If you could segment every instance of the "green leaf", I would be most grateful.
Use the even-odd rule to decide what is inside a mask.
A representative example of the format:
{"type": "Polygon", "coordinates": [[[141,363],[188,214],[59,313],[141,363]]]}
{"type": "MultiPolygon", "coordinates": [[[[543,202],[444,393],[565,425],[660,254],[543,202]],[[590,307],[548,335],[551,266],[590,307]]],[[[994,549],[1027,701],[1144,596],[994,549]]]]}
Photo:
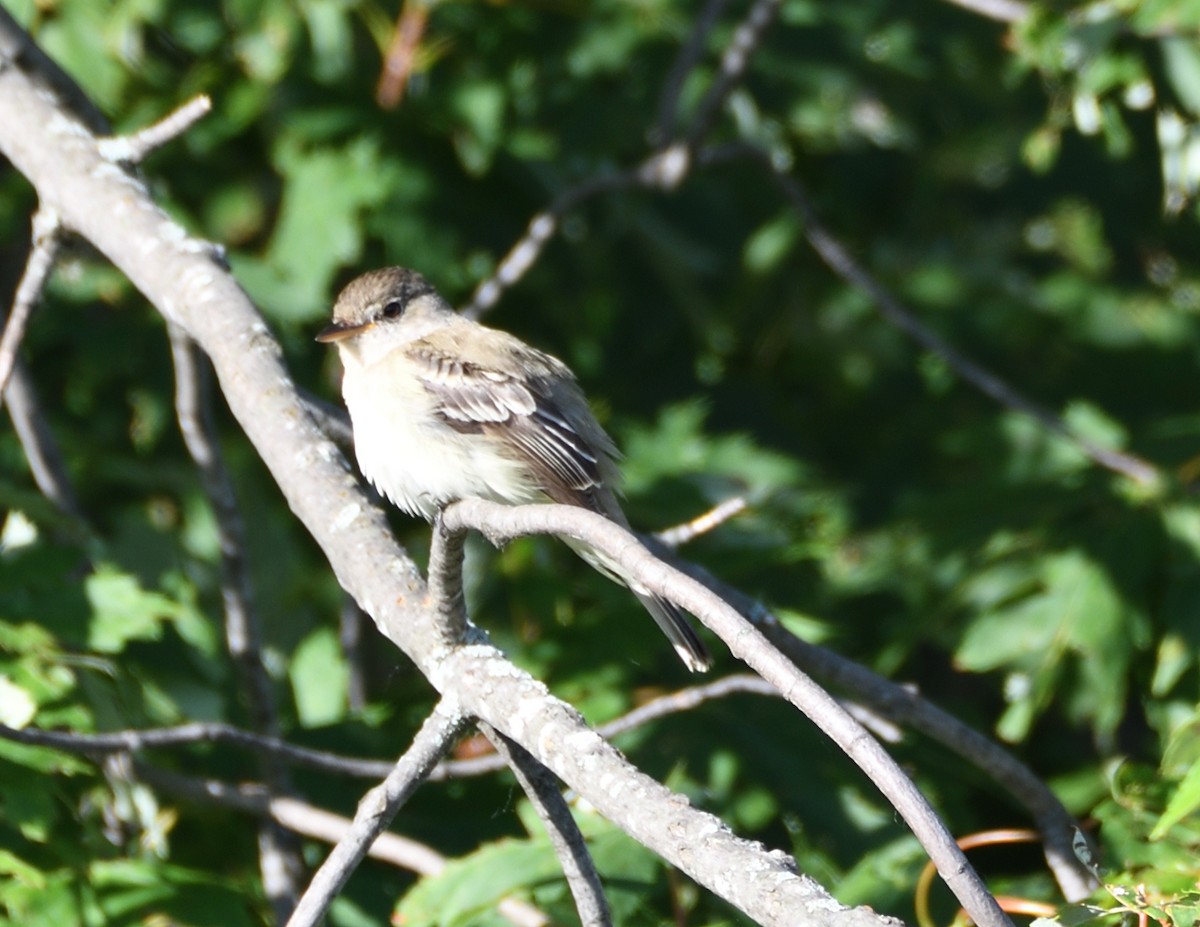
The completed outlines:
{"type": "Polygon", "coordinates": [[[489,168],[502,139],[502,127],[507,95],[502,85],[491,81],[477,81],[458,87],[454,97],[454,110],[465,126],[454,134],[455,148],[466,171],[475,176],[482,176],[489,168]]]}
{"type": "Polygon", "coordinates": [[[1023,739],[1031,723],[1049,701],[1062,672],[1062,658],[1068,654],[1077,656],[1082,680],[1075,697],[1087,701],[1086,709],[1101,732],[1110,733],[1123,716],[1125,670],[1130,660],[1130,642],[1126,636],[1127,606],[1105,569],[1078,551],[1047,555],[1037,568],[1038,588],[973,619],[956,653],[956,663],[968,671],[984,672],[1005,667],[1020,671],[1011,677],[1007,692],[1011,705],[1001,726],[1007,739],[1023,739]]]}
{"type": "MultiPolygon", "coordinates": [[[[568,911],[572,907],[559,862],[544,833],[543,825],[527,801],[522,801],[518,810],[524,824],[535,836],[527,840],[507,839],[488,844],[466,857],[449,862],[441,874],[423,879],[399,902],[395,917],[413,927],[458,927],[486,923],[498,902],[507,896],[532,897],[540,907],[564,903],[568,911]]],[[[646,893],[657,877],[661,865],[653,854],[595,813],[573,811],[574,816],[603,881],[615,922],[625,923],[644,908],[646,893]]]]}
{"type": "Polygon", "coordinates": [[[331,628],[319,628],[307,636],[296,649],[289,671],[296,707],[301,723],[308,728],[337,722],[345,717],[349,670],[336,634],[331,628]]]}
{"type": "Polygon", "coordinates": [[[307,324],[327,314],[333,277],[340,268],[357,260],[363,248],[362,210],[381,203],[390,190],[392,174],[380,157],[377,143],[362,137],[343,148],[304,149],[297,140],[280,146],[278,162],[285,179],[282,207],[266,255],[262,259],[235,255],[230,261],[249,292],[273,317],[296,324],[307,324]]]}
{"type": "Polygon", "coordinates": [[[402,898],[393,919],[412,927],[466,927],[478,923],[477,918],[494,908],[501,899],[540,883],[562,877],[553,849],[547,843],[507,839],[487,844],[466,857],[448,862],[443,871],[435,876],[424,878],[402,898]]]}
{"type": "Polygon", "coordinates": [[[1180,36],[1169,36],[1160,40],[1160,46],[1167,75],[1176,94],[1192,113],[1193,117],[1200,117],[1200,51],[1194,41],[1180,36]]]}
{"type": "Polygon", "coordinates": [[[748,270],[758,273],[766,273],[776,268],[794,246],[799,234],[799,226],[794,216],[789,212],[759,228],[747,241],[744,247],[743,261],[748,270]]]}
{"type": "Polygon", "coordinates": [[[23,885],[35,890],[43,890],[46,886],[46,877],[41,871],[22,860],[9,850],[0,849],[0,873],[16,879],[23,885]]]}
{"type": "Polygon", "coordinates": [[[1168,831],[1185,817],[1200,808],[1200,758],[1193,765],[1172,793],[1166,808],[1155,825],[1149,836],[1151,840],[1161,839],[1168,831]]]}
{"type": "Polygon", "coordinates": [[[156,640],[160,638],[163,622],[174,618],[179,612],[179,606],[162,594],[145,590],[135,577],[118,571],[114,568],[102,566],[84,581],[85,594],[92,610],[88,639],[89,647],[102,653],[119,653],[132,640],[156,640]]]}

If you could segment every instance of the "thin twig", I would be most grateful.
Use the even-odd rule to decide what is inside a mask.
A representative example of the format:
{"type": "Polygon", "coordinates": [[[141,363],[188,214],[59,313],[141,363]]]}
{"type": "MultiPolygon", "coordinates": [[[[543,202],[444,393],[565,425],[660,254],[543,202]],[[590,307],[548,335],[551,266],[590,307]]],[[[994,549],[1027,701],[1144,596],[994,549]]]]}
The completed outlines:
{"type": "Polygon", "coordinates": [[[394,764],[386,761],[359,759],[293,745],[279,738],[255,733],[221,722],[192,722],[170,727],[120,731],[95,734],[42,730],[34,728],[15,729],[0,725],[0,739],[57,749],[84,755],[99,756],[113,752],[139,752],[147,750],[207,743],[226,743],[272,756],[292,764],[333,774],[360,778],[379,779],[388,774],[394,764]]]}
{"type": "Polygon", "coordinates": [[[541,255],[546,245],[557,231],[562,218],[566,213],[594,196],[634,187],[667,190],[675,189],[686,177],[692,164],[688,148],[680,142],[655,151],[634,167],[590,178],[560,194],[547,209],[535,215],[524,234],[510,249],[491,276],[479,284],[471,298],[461,309],[463,315],[475,320],[493,307],[505,291],[520,280],[541,255]]]}
{"type": "MultiPolygon", "coordinates": [[[[134,771],[139,779],[157,790],[200,804],[225,807],[272,820],[296,834],[330,844],[339,843],[351,829],[352,820],[293,798],[272,795],[260,785],[246,784],[233,785],[219,780],[196,778],[160,769],[135,760],[134,771]]],[[[430,877],[439,875],[446,867],[447,859],[429,846],[397,834],[386,832],[379,834],[368,850],[368,857],[395,867],[430,877]]],[[[547,927],[549,920],[542,912],[525,902],[515,898],[504,898],[497,903],[498,912],[517,927],[547,927]]]]}
{"type": "Polygon", "coordinates": [[[477,318],[494,306],[504,291],[520,280],[541,254],[545,246],[557,231],[559,223],[566,212],[595,195],[630,186],[637,182],[636,171],[628,170],[618,173],[590,179],[556,197],[549,208],[535,215],[528,225],[526,232],[512,247],[489,278],[480,283],[468,303],[462,309],[462,314],[470,318],[477,318]]]}
{"type": "MultiPolygon", "coordinates": [[[[251,726],[259,735],[278,736],[279,730],[278,714],[271,682],[263,662],[260,624],[253,605],[251,585],[244,552],[246,548],[245,532],[232,481],[224,464],[212,415],[208,366],[194,342],[174,322],[167,325],[176,377],[175,406],[181,434],[200,476],[200,481],[215,518],[220,555],[221,593],[225,616],[226,645],[238,674],[239,686],[249,708],[251,726]]],[[[275,911],[277,923],[285,921],[298,900],[303,863],[297,847],[279,827],[269,823],[259,830],[260,865],[265,891],[275,911]]],[[[283,793],[288,790],[287,770],[269,754],[260,754],[261,774],[274,792],[283,793]]]]}
{"type": "Polygon", "coordinates": [[[453,744],[466,724],[466,719],[443,700],[434,709],[417,733],[411,745],[382,783],[369,791],[360,802],[353,823],[317,871],[288,922],[288,927],[315,927],[323,918],[329,906],[348,880],[378,836],[385,830],[400,808],[427,777],[430,771],[453,744]]]}
{"type": "Polygon", "coordinates": [[[574,898],[581,923],[585,927],[609,927],[612,923],[611,912],[596,868],[583,837],[560,790],[559,784],[544,766],[519,744],[481,721],[478,726],[497,752],[511,768],[518,781],[543,823],[574,898]]]}
{"type": "Polygon", "coordinates": [[[779,692],[761,677],[749,674],[736,674],[705,684],[685,688],[654,699],[597,728],[597,732],[607,739],[616,737],[664,717],[691,710],[706,702],[736,694],[753,694],[778,698],[779,692]]]}
{"type": "Polygon", "coordinates": [[[700,103],[687,133],[688,147],[694,150],[702,143],[713,129],[718,115],[733,88],[742,80],[753,54],[762,42],[767,30],[777,16],[782,0],[756,0],[736,30],[729,44],[723,52],[718,75],[700,103]]]}
{"type": "Polygon", "coordinates": [[[681,524],[667,528],[655,533],[655,538],[667,547],[675,549],[713,530],[748,508],[748,502],[744,496],[739,495],[727,499],[707,511],[681,524]]]}
{"type": "Polygon", "coordinates": [[[31,224],[31,248],[23,274],[15,292],[13,305],[0,340],[0,396],[5,392],[32,310],[37,305],[58,253],[63,232],[60,218],[54,210],[42,205],[34,213],[31,224]]]}
{"type": "Polygon", "coordinates": [[[802,219],[807,240],[834,273],[869,297],[885,318],[924,348],[940,358],[961,378],[1003,406],[1032,418],[1050,432],[1067,440],[1095,464],[1145,485],[1161,482],[1161,474],[1154,465],[1136,456],[1104,447],[1073,431],[1061,417],[1024,396],[1004,380],[968,357],[925,325],[885,287],[854,259],[847,248],[825,226],[799,181],[775,165],[767,152],[753,145],[736,143],[702,152],[698,160],[707,165],[735,159],[748,159],[765,168],[802,219]]]}
{"type": "Polygon", "coordinates": [[[42,413],[31,375],[21,358],[17,356],[5,394],[4,400],[35,482],[42,493],[60,511],[78,525],[83,525],[86,521],[56,442],[42,413]]]}
{"type": "Polygon", "coordinates": [[[206,94],[200,94],[189,100],[158,121],[131,134],[100,139],[97,144],[101,155],[112,162],[125,164],[139,164],[153,151],[180,136],[212,109],[211,99],[206,94]]]}
{"type": "MultiPolygon", "coordinates": [[[[381,779],[395,767],[391,762],[352,757],[298,746],[278,738],[259,734],[221,722],[193,722],[170,727],[88,734],[32,728],[15,729],[0,724],[0,739],[63,750],[71,753],[95,756],[116,752],[138,753],[148,750],[208,743],[225,743],[274,756],[291,764],[332,774],[358,778],[381,779]]],[[[691,710],[708,701],[742,693],[777,696],[777,691],[758,676],[739,674],[660,696],[598,727],[597,732],[607,740],[666,716],[691,710]]],[[[504,768],[505,762],[493,753],[482,757],[464,760],[444,760],[430,773],[430,781],[477,776],[504,768]]]]}
{"type": "MultiPolygon", "coordinates": [[[[719,73],[702,101],[687,133],[687,142],[664,143],[635,167],[589,179],[557,196],[549,207],[532,218],[525,233],[510,249],[491,276],[480,283],[461,313],[475,320],[488,311],[497,303],[504,291],[520,280],[539,257],[557,230],[565,213],[597,194],[638,186],[664,190],[673,190],[689,175],[693,153],[711,130],[717,114],[731,91],[744,74],[751,57],[777,13],[782,0],[756,0],[723,53],[719,73]]],[[[690,51],[683,53],[676,63],[660,103],[659,127],[664,126],[663,113],[676,106],[678,89],[686,78],[686,73],[699,62],[704,39],[721,11],[722,4],[714,2],[704,12],[689,42],[690,51]]]]}
{"type": "Polygon", "coordinates": [[[655,124],[648,134],[648,140],[652,146],[657,147],[665,144],[674,137],[678,118],[679,102],[682,91],[689,75],[703,57],[709,36],[728,5],[729,0],[708,0],[704,8],[695,19],[690,35],[677,54],[670,71],[664,80],[659,99],[655,124]]]}
{"type": "Polygon", "coordinates": [[[782,654],[753,624],[709,589],[655,556],[619,525],[596,513],[565,505],[506,506],[477,499],[467,499],[448,506],[441,515],[447,527],[477,529],[494,544],[522,536],[547,533],[586,542],[613,559],[625,575],[692,613],[725,642],[732,652],[769,682],[857,764],[900,814],[938,868],[940,875],[979,927],[1012,927],[1009,920],[977,875],[943,823],[911,780],[870,734],[826,692],[782,654]]]}

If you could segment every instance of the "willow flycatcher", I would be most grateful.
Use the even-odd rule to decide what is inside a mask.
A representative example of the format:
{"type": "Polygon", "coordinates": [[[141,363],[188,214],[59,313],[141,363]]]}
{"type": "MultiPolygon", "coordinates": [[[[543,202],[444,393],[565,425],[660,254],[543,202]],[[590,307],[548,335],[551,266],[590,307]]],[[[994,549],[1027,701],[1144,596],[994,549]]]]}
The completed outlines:
{"type": "MultiPolygon", "coordinates": [[[[356,455],[362,472],[386,497],[403,510],[431,521],[448,503],[473,496],[510,505],[549,501],[583,507],[629,528],[616,496],[619,479],[616,447],[594,417],[573,374],[561,361],[502,331],[486,327],[457,314],[418,272],[391,266],[364,274],[347,284],[335,302],[332,321],[316,338],[337,345],[344,368],[343,393],[352,420],[356,455]]],[[[679,608],[627,577],[605,555],[581,543],[565,539],[584,559],[613,579],[630,587],[665,633],[688,668],[699,673],[711,667],[711,657],[679,608]]]]}

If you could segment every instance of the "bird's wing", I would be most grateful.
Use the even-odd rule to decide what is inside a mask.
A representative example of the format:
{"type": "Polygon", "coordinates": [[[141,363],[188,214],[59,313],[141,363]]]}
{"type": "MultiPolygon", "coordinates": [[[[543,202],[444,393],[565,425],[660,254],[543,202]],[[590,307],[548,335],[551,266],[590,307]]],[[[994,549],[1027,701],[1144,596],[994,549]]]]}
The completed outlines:
{"type": "Polygon", "coordinates": [[[527,354],[517,368],[521,374],[466,361],[429,343],[415,344],[409,354],[419,364],[421,383],[434,400],[436,414],[449,426],[464,434],[490,433],[509,453],[529,466],[539,488],[555,502],[582,505],[602,512],[605,508],[601,495],[614,450],[609,439],[591,417],[585,401],[567,370],[547,355],[520,344],[527,354]]]}

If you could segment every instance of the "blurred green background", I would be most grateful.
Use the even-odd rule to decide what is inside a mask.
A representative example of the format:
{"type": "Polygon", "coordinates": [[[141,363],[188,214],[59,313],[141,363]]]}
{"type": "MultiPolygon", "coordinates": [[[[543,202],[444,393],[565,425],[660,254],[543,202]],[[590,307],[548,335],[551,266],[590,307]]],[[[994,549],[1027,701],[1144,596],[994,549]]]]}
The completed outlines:
{"type": "MultiPolygon", "coordinates": [[[[1200,13],[1179,2],[1029,3],[1024,21],[1009,26],[947,3],[787,1],[708,139],[757,143],[807,187],[821,217],[857,257],[928,326],[1096,441],[1152,460],[1163,478],[1144,486],[1094,466],[1071,444],[982,396],[887,322],[808,248],[803,225],[759,166],[743,161],[693,172],[678,190],[606,192],[567,212],[559,236],[487,318],[569,362],[624,452],[629,515],[644,530],[676,524],[737,493],[751,508],[685,553],[775,607],[799,633],[903,682],[1008,744],[1097,828],[1111,880],[1152,886],[1169,919],[1195,918],[1200,792],[1197,649],[1200,642],[1200,424],[1196,383],[1200,306],[1196,186],[1200,181],[1200,13]]],[[[336,357],[312,341],[339,286],[360,270],[390,262],[416,267],[460,305],[556,195],[645,158],[663,84],[699,10],[681,0],[408,1],[425,26],[399,107],[382,109],[374,93],[398,7],[350,0],[4,0],[122,132],[148,124],[199,92],[213,97],[213,113],[143,166],[154,194],[193,232],[227,246],[233,270],[279,336],[297,382],[336,400],[336,357]]],[[[248,717],[223,645],[215,524],[174,423],[170,359],[162,320],[112,268],[78,248],[60,264],[23,350],[89,521],[75,532],[37,494],[13,430],[0,430],[0,500],[8,514],[0,560],[0,707],[7,723],[90,731],[248,717]]],[[[80,758],[0,742],[0,909],[19,924],[256,924],[266,920],[251,820],[120,785],[80,758]]],[[[764,698],[735,696],[620,739],[631,759],[743,833],[784,849],[842,900],[910,918],[920,850],[863,777],[796,714],[764,698]]],[[[248,561],[289,741],[384,759],[399,753],[432,703],[431,689],[397,652],[370,639],[364,651],[365,700],[349,696],[351,668],[338,643],[339,588],[223,407],[223,439],[250,535],[248,561]]],[[[593,574],[558,543],[534,541],[470,551],[472,612],[499,645],[597,723],[689,680],[630,595],[593,574]]],[[[521,890],[562,923],[574,922],[568,894],[513,781],[505,775],[424,787],[395,827],[462,861],[436,881],[367,863],[332,911],[338,927],[385,924],[402,897],[404,924],[493,924],[496,893],[521,890]]],[[[746,922],[598,821],[587,820],[621,925],[746,922]]],[[[957,833],[1029,822],[982,774],[913,737],[894,749],[957,833]]],[[[0,176],[0,279],[9,294],[23,268],[34,192],[11,168],[0,176]]],[[[995,890],[1058,901],[1036,851],[983,851],[976,862],[995,890]]],[[[258,774],[245,752],[211,746],[149,754],[160,767],[234,780],[258,774]]],[[[706,92],[746,3],[729,4],[680,93],[683,124],[706,92]]],[[[350,814],[365,784],[297,770],[296,790],[315,805],[350,814]]],[[[396,529],[421,561],[429,529],[396,516],[396,529]]]]}

